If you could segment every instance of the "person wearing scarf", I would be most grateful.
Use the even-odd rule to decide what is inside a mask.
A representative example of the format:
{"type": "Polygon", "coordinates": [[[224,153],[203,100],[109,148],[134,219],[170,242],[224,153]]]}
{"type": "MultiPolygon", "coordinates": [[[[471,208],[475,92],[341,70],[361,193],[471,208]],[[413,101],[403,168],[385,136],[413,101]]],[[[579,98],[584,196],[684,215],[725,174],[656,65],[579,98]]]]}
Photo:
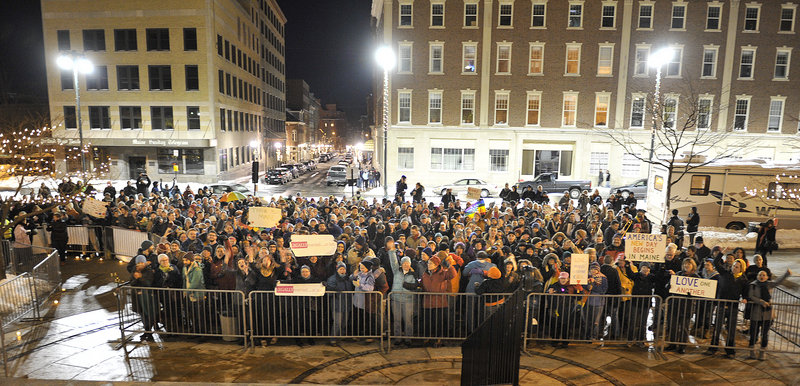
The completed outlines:
{"type": "Polygon", "coordinates": [[[772,316],[771,293],[772,289],[781,284],[791,275],[790,269],[776,281],[770,281],[768,273],[764,270],[758,273],[756,280],[749,284],[749,299],[753,304],[751,315],[750,338],[749,342],[750,352],[748,359],[756,359],[756,353],[755,342],[756,344],[760,332],[761,337],[761,349],[758,353],[758,360],[764,360],[764,349],[767,347],[770,328],[772,320],[772,316]]]}

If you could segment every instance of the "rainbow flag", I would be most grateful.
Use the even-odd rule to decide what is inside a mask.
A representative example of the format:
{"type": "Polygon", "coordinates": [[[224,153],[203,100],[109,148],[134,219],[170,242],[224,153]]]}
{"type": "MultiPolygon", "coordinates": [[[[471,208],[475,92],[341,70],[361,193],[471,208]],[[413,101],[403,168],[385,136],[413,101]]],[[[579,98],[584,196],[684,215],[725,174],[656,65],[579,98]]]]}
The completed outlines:
{"type": "Polygon", "coordinates": [[[480,200],[476,202],[471,205],[465,210],[465,214],[470,218],[474,217],[475,212],[476,213],[483,213],[486,211],[485,204],[482,198],[480,200]]]}

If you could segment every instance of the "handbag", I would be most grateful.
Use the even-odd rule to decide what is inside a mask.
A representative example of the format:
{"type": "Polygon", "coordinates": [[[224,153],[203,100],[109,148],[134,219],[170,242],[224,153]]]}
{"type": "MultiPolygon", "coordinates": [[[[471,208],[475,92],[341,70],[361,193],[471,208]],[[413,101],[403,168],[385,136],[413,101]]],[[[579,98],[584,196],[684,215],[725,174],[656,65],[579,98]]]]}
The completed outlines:
{"type": "Polygon", "coordinates": [[[771,250],[777,250],[779,249],[779,245],[777,241],[773,240],[768,240],[767,243],[767,247],[771,250]]]}

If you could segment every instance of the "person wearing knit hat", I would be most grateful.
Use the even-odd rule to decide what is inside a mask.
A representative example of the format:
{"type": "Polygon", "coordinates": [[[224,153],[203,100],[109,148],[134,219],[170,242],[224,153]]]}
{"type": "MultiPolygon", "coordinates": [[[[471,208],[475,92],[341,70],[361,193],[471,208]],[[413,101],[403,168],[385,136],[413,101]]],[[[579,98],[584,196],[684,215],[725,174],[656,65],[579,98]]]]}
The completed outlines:
{"type": "Polygon", "coordinates": [[[490,279],[494,279],[495,280],[500,279],[501,275],[501,273],[499,269],[495,266],[493,266],[486,272],[486,276],[490,279]]]}
{"type": "Polygon", "coordinates": [[[140,249],[142,251],[146,251],[150,249],[150,248],[154,246],[154,244],[152,241],[148,240],[144,240],[141,244],[140,249]]]}

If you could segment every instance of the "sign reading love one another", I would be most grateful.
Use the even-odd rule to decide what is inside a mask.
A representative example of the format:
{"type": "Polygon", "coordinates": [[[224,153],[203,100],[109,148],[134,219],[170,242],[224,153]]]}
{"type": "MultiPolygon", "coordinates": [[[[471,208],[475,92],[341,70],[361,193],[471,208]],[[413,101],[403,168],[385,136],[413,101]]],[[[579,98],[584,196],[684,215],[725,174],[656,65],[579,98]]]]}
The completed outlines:
{"type": "Polygon", "coordinates": [[[716,298],[716,293],[717,281],[692,277],[673,275],[670,280],[670,293],[694,296],[696,297],[711,298],[716,298]]]}

